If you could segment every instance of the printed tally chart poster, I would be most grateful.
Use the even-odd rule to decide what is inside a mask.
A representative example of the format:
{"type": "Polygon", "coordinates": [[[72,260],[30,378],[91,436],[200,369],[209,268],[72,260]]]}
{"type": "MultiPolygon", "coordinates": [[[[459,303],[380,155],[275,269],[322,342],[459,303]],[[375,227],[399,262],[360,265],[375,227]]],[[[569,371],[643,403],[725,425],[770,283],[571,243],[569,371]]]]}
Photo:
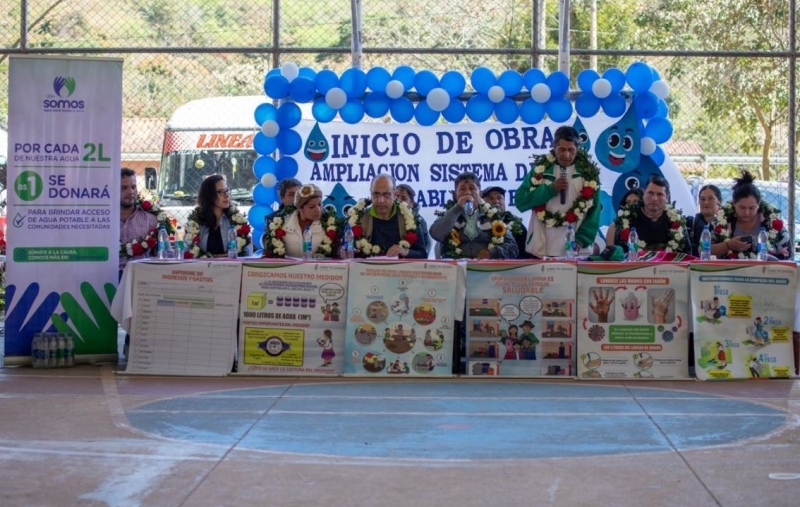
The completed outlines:
{"type": "Polygon", "coordinates": [[[700,379],[786,378],[791,376],[794,364],[792,342],[797,265],[792,262],[768,262],[752,263],[715,261],[711,263],[691,264],[691,294],[694,323],[696,375],[700,379]]]}
{"type": "Polygon", "coordinates": [[[688,264],[635,262],[631,263],[581,263],[578,268],[578,378],[688,378],[688,344],[690,317],[688,298],[689,292],[689,279],[688,264]]]}
{"type": "Polygon", "coordinates": [[[452,375],[452,355],[457,268],[454,261],[394,261],[360,260],[350,262],[346,333],[345,338],[346,359],[344,367],[345,374],[361,375],[418,376],[452,375]]]}
{"type": "Polygon", "coordinates": [[[342,262],[285,262],[247,263],[243,265],[239,333],[239,364],[238,373],[250,375],[339,375],[343,371],[344,339],[345,324],[344,319],[347,296],[348,265],[342,262]]]}
{"type": "Polygon", "coordinates": [[[500,262],[470,262],[467,267],[467,311],[466,322],[467,344],[467,374],[472,375],[517,376],[575,376],[575,344],[577,265],[573,263],[551,262],[500,262]]]}

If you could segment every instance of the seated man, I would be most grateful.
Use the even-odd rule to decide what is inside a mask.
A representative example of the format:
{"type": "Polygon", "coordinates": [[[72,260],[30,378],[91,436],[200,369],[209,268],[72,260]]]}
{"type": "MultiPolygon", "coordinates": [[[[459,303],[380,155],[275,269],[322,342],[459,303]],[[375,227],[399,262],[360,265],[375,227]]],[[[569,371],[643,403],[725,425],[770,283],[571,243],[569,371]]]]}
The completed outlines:
{"type": "Polygon", "coordinates": [[[439,243],[439,253],[442,258],[501,259],[515,259],[519,251],[509,228],[498,211],[480,198],[480,184],[476,175],[470,172],[464,172],[455,178],[455,201],[449,201],[444,211],[437,211],[437,218],[430,228],[430,236],[439,243]]]}
{"type": "Polygon", "coordinates": [[[527,236],[527,229],[522,223],[522,219],[514,215],[506,209],[505,198],[505,189],[498,186],[494,186],[482,191],[482,196],[484,201],[498,209],[501,213],[502,219],[509,227],[518,248],[517,259],[525,259],[532,257],[525,249],[525,244],[527,236]]]}
{"type": "Polygon", "coordinates": [[[615,221],[616,230],[614,244],[621,246],[627,253],[628,241],[632,226],[636,228],[641,250],[653,250],[687,254],[691,254],[691,243],[685,225],[685,219],[680,211],[676,210],[669,205],[670,195],[669,182],[662,176],[653,173],[648,180],[644,190],[643,200],[622,207],[615,221]]]}
{"type": "MultiPolygon", "coordinates": [[[[395,201],[395,182],[393,176],[386,174],[378,174],[371,183],[371,205],[365,200],[360,201],[348,211],[348,217],[345,223],[351,226],[354,237],[354,252],[356,257],[386,256],[404,258],[427,258],[427,251],[423,244],[419,217],[404,203],[395,201]]],[[[339,231],[339,238],[343,237],[344,231],[339,231]]]]}

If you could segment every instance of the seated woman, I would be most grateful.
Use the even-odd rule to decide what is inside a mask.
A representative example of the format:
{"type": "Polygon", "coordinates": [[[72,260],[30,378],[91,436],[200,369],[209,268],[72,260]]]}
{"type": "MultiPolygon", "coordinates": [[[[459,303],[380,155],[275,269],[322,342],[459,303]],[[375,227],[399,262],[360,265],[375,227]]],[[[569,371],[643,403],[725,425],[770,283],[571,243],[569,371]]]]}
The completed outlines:
{"type": "MultiPolygon", "coordinates": [[[[716,185],[708,184],[701,187],[698,198],[699,208],[699,212],[693,217],[687,219],[687,229],[689,232],[692,243],[692,254],[699,257],[699,252],[701,235],[706,225],[709,225],[713,235],[713,229],[716,224],[715,219],[722,204],[722,197],[720,189],[716,185]]],[[[712,245],[710,254],[722,256],[726,254],[724,245],[716,246],[712,245]]]]}
{"type": "Polygon", "coordinates": [[[430,251],[431,240],[428,230],[428,226],[423,217],[419,215],[419,205],[414,201],[416,192],[409,184],[397,184],[395,191],[395,199],[400,202],[405,202],[418,217],[421,232],[422,232],[420,240],[426,252],[430,251]]]}
{"type": "Polygon", "coordinates": [[[303,258],[303,232],[309,227],[312,235],[312,257],[317,258],[331,258],[336,250],[333,243],[336,237],[337,223],[333,209],[323,213],[322,206],[323,193],[320,188],[313,184],[307,184],[300,187],[294,197],[294,206],[285,206],[266,226],[266,231],[262,239],[264,257],[281,258],[286,256],[298,258],[303,258]]]}
{"type": "Polygon", "coordinates": [[[226,256],[228,249],[228,233],[231,228],[236,231],[237,239],[238,255],[243,256],[249,253],[252,243],[250,235],[250,227],[244,214],[239,211],[231,202],[230,191],[223,176],[218,174],[214,174],[204,179],[198,192],[196,208],[189,215],[186,229],[187,233],[188,258],[226,256]]]}
{"type": "Polygon", "coordinates": [[[754,183],[754,177],[747,171],[743,171],[741,178],[736,178],[732,190],[732,201],[723,206],[716,216],[714,230],[715,236],[712,240],[712,255],[743,259],[757,259],[758,235],[762,226],[768,233],[768,255],[780,260],[791,258],[789,237],[777,210],[771,205],[761,199],[761,193],[754,183]]]}
{"type": "MultiPolygon", "coordinates": [[[[622,198],[621,198],[619,207],[621,208],[627,205],[642,201],[643,197],[643,192],[641,188],[635,188],[629,190],[623,194],[622,198]]],[[[606,232],[606,246],[614,246],[614,239],[616,231],[616,226],[613,221],[609,226],[606,232]]]]}

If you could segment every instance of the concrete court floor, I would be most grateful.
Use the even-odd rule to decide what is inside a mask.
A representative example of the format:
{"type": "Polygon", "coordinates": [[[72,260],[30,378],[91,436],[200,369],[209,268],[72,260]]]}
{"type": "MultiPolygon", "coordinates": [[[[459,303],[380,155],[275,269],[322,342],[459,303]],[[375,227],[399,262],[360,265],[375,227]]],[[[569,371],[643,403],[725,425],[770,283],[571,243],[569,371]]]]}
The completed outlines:
{"type": "Polygon", "coordinates": [[[775,380],[707,383],[691,381],[609,382],[453,379],[386,381],[371,379],[223,378],[145,377],[119,374],[120,366],[107,364],[43,371],[22,367],[0,369],[0,506],[347,506],[674,506],[800,506],[800,380],[775,380]]]}

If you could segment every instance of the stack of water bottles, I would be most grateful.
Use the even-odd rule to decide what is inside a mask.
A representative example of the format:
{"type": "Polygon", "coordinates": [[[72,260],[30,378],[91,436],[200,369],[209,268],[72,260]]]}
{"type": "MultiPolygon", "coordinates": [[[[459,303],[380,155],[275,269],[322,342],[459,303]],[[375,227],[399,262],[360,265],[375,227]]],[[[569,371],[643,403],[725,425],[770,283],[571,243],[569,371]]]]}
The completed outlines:
{"type": "Polygon", "coordinates": [[[71,335],[66,333],[36,333],[31,344],[31,356],[33,368],[40,369],[62,368],[74,366],[74,341],[71,335]]]}
{"type": "Polygon", "coordinates": [[[639,260],[639,254],[638,233],[635,227],[630,227],[630,233],[628,239],[628,262],[635,262],[639,260]]]}
{"type": "Polygon", "coordinates": [[[575,236],[575,232],[571,223],[567,225],[567,230],[565,236],[565,260],[576,260],[578,250],[575,236]]]}

